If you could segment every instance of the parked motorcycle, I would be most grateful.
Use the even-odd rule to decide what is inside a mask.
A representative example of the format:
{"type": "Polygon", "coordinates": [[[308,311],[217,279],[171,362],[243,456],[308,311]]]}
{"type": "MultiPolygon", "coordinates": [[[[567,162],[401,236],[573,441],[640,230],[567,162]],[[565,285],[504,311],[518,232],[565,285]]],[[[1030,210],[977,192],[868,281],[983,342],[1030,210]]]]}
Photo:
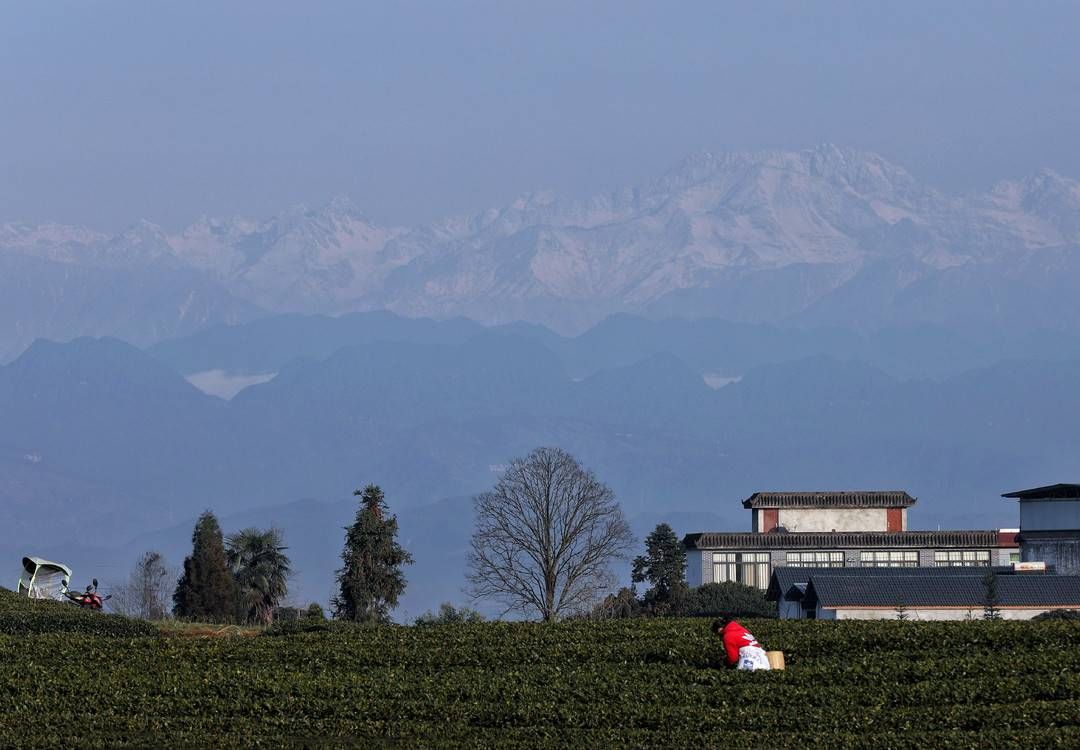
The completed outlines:
{"type": "Polygon", "coordinates": [[[111,598],[111,594],[103,596],[98,593],[98,582],[96,578],[92,580],[92,584],[87,586],[85,591],[81,593],[69,591],[66,591],[64,595],[72,602],[81,608],[96,611],[102,610],[104,602],[111,598]]]}

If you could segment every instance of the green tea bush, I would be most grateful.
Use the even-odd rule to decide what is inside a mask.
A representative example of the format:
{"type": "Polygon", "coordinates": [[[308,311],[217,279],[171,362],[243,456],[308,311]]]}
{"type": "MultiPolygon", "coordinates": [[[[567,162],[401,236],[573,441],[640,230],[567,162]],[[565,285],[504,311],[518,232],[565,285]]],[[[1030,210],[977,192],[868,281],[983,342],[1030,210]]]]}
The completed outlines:
{"type": "Polygon", "coordinates": [[[839,622],[744,620],[766,648],[786,651],[787,671],[746,673],[724,669],[722,642],[709,632],[709,620],[653,618],[544,624],[499,622],[417,627],[330,624],[326,630],[279,635],[274,638],[132,638],[117,650],[114,639],[93,635],[49,633],[27,637],[0,636],[0,747],[134,746],[211,747],[292,746],[521,747],[936,747],[1080,747],[1080,631],[1075,622],[839,622]],[[44,716],[63,717],[57,721],[27,720],[44,716]]]}
{"type": "Polygon", "coordinates": [[[111,637],[136,637],[157,635],[157,629],[150,623],[117,615],[81,610],[77,606],[63,602],[27,599],[5,589],[0,589],[0,635],[31,635],[49,633],[73,633],[111,637]]]}

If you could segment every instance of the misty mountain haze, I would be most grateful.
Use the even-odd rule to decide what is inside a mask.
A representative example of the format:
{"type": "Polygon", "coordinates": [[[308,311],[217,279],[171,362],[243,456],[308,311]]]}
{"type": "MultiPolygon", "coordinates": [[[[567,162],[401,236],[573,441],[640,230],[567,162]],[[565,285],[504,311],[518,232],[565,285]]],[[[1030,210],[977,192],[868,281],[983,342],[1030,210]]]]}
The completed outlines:
{"type": "Polygon", "coordinates": [[[622,316],[570,340],[532,326],[484,327],[464,321],[411,320],[373,312],[343,318],[280,316],[160,344],[147,353],[115,339],[79,339],[67,344],[39,342],[0,371],[0,498],[9,515],[3,554],[22,555],[28,545],[94,569],[124,570],[144,544],[182,551],[197,513],[214,507],[227,527],[279,523],[299,561],[295,596],[325,599],[341,541],[341,527],[355,509],[350,491],[370,480],[382,484],[418,559],[409,581],[422,581],[406,601],[414,614],[443,600],[461,601],[462,557],[471,524],[468,497],[491,486],[504,462],[541,444],[563,445],[611,484],[631,518],[681,518],[719,528],[742,529],[749,523],[738,501],[759,488],[905,487],[921,499],[910,520],[914,528],[1015,526],[1015,508],[996,497],[1002,490],[1075,473],[1079,445],[1069,426],[1080,413],[1080,348],[1064,346],[1052,357],[973,364],[985,351],[960,345],[948,375],[894,374],[850,355],[890,350],[889,341],[908,341],[910,359],[932,361],[941,341],[929,336],[887,334],[879,342],[855,333],[823,334],[709,320],[657,322],[622,316]],[[184,378],[203,369],[240,372],[252,364],[275,377],[250,386],[227,401],[205,394],[184,378]],[[725,363],[737,377],[721,388],[709,387],[704,375],[725,363]]]}
{"type": "Polygon", "coordinates": [[[1003,181],[985,195],[951,196],[916,182],[905,170],[872,153],[828,145],[798,152],[698,153],[649,183],[571,201],[549,193],[530,194],[497,208],[412,228],[378,226],[342,197],[315,211],[299,206],[266,221],[206,218],[175,234],[144,221],[113,237],[80,227],[0,225],[4,294],[20,304],[5,307],[0,352],[10,359],[38,336],[66,339],[76,335],[116,335],[141,345],[195,331],[210,324],[241,322],[269,312],[340,313],[384,309],[408,316],[465,317],[487,324],[529,321],[577,334],[617,311],[660,317],[707,315],[750,322],[875,327],[916,322],[980,330],[992,326],[1013,329],[1080,327],[1080,314],[1064,298],[1080,276],[1080,183],[1045,170],[1019,181],[1003,181]],[[1043,305],[1028,305],[1029,295],[1043,295],[1043,305]]]}

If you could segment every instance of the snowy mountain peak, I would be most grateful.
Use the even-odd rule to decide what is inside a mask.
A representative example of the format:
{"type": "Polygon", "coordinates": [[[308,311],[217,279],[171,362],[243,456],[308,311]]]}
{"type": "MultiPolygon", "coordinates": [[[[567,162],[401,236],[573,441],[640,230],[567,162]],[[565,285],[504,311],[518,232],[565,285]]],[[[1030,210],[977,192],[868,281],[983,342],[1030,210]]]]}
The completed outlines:
{"type": "Polygon", "coordinates": [[[998,220],[1008,221],[1030,238],[1029,245],[1053,245],[1080,242],[1080,182],[1061,175],[1049,169],[1042,169],[1019,180],[1005,180],[996,184],[985,201],[991,207],[987,212],[998,220]]]}
{"type": "Polygon", "coordinates": [[[799,151],[703,152],[692,154],[656,179],[574,200],[549,191],[522,194],[505,205],[415,228],[383,227],[367,219],[347,197],[337,196],[316,210],[300,204],[266,220],[202,218],[172,236],[150,222],[140,222],[112,238],[73,228],[0,226],[0,248],[67,262],[135,268],[185,266],[242,301],[268,310],[334,313],[383,307],[406,315],[465,316],[492,323],[525,318],[573,331],[613,312],[660,309],[680,315],[703,309],[728,315],[758,317],[755,307],[795,314],[856,283],[907,287],[942,270],[1022,261],[1031,252],[1080,242],[1080,183],[1045,169],[1022,180],[1001,182],[985,196],[951,197],[918,183],[907,171],[877,154],[827,143],[799,151]],[[756,298],[736,301],[750,283],[764,285],[756,298]],[[884,262],[888,270],[871,272],[884,262]]]}
{"type": "Polygon", "coordinates": [[[321,211],[324,215],[343,219],[350,218],[366,221],[368,221],[349,197],[340,193],[332,198],[321,211]]]}

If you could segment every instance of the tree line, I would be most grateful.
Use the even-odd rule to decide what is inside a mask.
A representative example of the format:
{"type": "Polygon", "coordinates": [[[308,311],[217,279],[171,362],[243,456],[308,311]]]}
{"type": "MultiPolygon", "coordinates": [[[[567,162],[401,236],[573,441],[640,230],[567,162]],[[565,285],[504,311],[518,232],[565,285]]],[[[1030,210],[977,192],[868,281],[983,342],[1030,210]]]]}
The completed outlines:
{"type": "MultiPolygon", "coordinates": [[[[185,559],[182,572],[172,597],[172,613],[177,617],[196,620],[269,624],[286,596],[292,568],[280,530],[249,528],[225,537],[214,514],[207,510],[198,519],[192,537],[192,554],[185,559]]],[[[346,528],[342,568],[336,571],[337,592],[332,599],[332,613],[335,618],[359,622],[386,622],[406,585],[401,566],[412,562],[412,556],[397,543],[397,518],[389,515],[382,490],[377,485],[369,485],[353,494],[361,499],[354,523],[346,528]]],[[[319,617],[321,609],[309,608],[308,613],[319,617]]]]}
{"type": "MultiPolygon", "coordinates": [[[[757,591],[738,584],[714,584],[691,591],[685,583],[686,553],[671,527],[661,523],[645,540],[646,553],[633,559],[632,584],[650,584],[640,599],[633,585],[617,590],[612,565],[628,558],[634,537],[612,490],[569,453],[559,448],[543,447],[510,462],[492,489],[474,498],[475,525],[468,554],[467,592],[473,599],[499,602],[504,612],[551,621],[569,617],[661,616],[734,610],[742,614],[768,614],[770,606],[757,591]]],[[[292,569],[281,530],[250,528],[225,536],[215,515],[208,510],[199,517],[192,534],[192,548],[172,595],[171,614],[185,619],[269,624],[282,609],[292,569]]],[[[354,522],[347,527],[330,612],[335,619],[372,623],[388,623],[407,582],[402,568],[414,559],[397,541],[398,525],[379,486],[370,484],[353,492],[359,499],[354,522]]],[[[137,564],[120,600],[126,613],[157,620],[167,614],[166,583],[170,578],[167,565],[158,553],[147,553],[137,564]]],[[[439,611],[422,616],[417,622],[464,622],[479,619],[477,612],[444,604],[439,611]]],[[[309,614],[321,617],[321,609],[314,604],[309,614]]]]}

